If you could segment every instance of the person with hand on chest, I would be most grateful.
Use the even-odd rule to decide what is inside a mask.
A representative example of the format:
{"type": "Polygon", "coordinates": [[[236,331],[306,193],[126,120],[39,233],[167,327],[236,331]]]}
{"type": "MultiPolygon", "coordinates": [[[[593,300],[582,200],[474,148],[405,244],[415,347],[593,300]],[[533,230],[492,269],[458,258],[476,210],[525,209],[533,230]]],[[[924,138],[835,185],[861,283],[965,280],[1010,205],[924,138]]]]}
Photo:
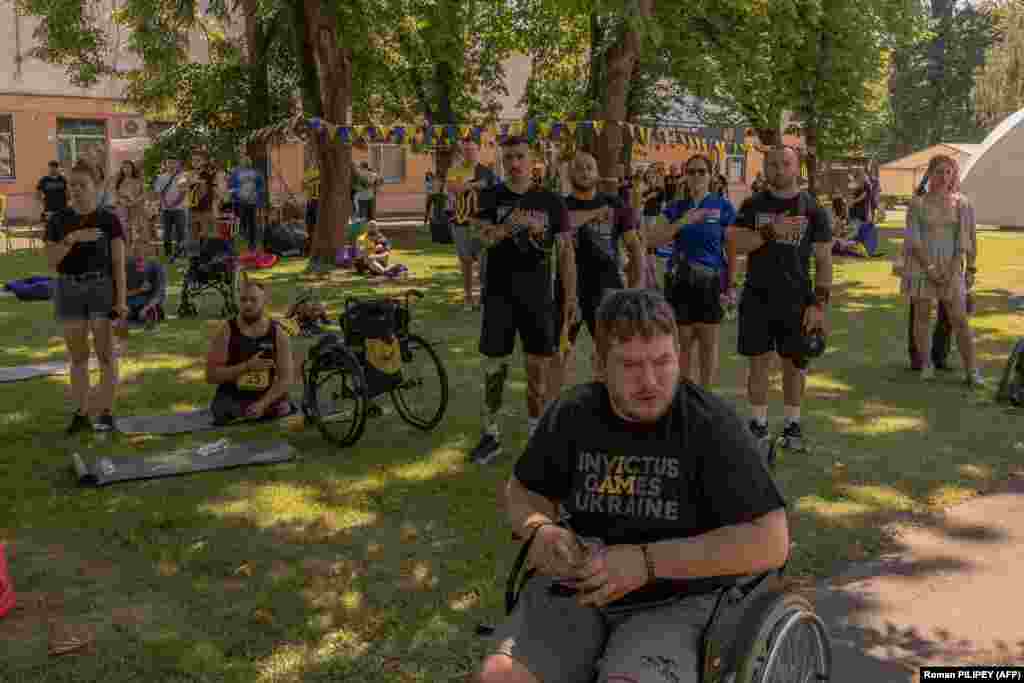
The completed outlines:
{"type": "Polygon", "coordinates": [[[532,432],[552,396],[551,361],[558,351],[560,339],[560,325],[571,325],[576,319],[577,304],[575,256],[565,203],[560,195],[533,186],[530,173],[531,151],[528,141],[522,137],[510,136],[502,142],[501,153],[507,180],[479,193],[479,212],[466,223],[472,226],[487,249],[482,290],[483,309],[479,350],[484,357],[484,427],[480,442],[469,457],[478,464],[487,464],[502,452],[498,423],[509,360],[514,351],[516,337],[520,337],[526,359],[528,432],[532,432]]]}
{"type": "MultiPolygon", "coordinates": [[[[777,147],[766,155],[765,168],[770,190],[753,195],[742,204],[734,226],[727,233],[728,248],[748,255],[747,276],[739,308],[738,352],[749,359],[748,392],[752,415],[750,430],[764,445],[770,442],[767,424],[769,376],[774,351],[783,360],[784,425],[781,446],[799,451],[804,449],[800,415],[813,340],[823,341],[826,332],[825,311],[829,303],[833,276],[832,257],[832,227],[829,215],[810,194],[799,189],[798,180],[800,161],[797,151],[790,147],[777,147]],[[810,274],[810,262],[814,257],[814,281],[810,274]]],[[[824,346],[817,344],[820,354],[824,346]]]]}
{"type": "Polygon", "coordinates": [[[115,428],[113,410],[118,379],[118,368],[112,328],[113,318],[126,319],[128,315],[126,278],[124,230],[114,212],[99,210],[98,203],[102,175],[88,162],[78,161],[72,169],[68,185],[70,206],[53,214],[48,221],[45,240],[45,251],[48,263],[58,274],[54,297],[57,320],[61,323],[70,362],[71,395],[75,410],[68,435],[93,429],[88,402],[90,389],[89,383],[90,333],[101,373],[96,430],[110,431],[115,428]]]}
{"type": "Polygon", "coordinates": [[[671,307],[658,291],[630,289],[611,293],[598,308],[596,346],[600,381],[574,387],[550,405],[508,481],[501,507],[515,535],[530,540],[527,562],[533,571],[508,619],[495,630],[492,649],[477,672],[480,683],[565,683],[590,680],[663,681],[645,662],[668,660],[675,681],[697,682],[700,634],[714,606],[715,592],[731,577],[757,574],[782,567],[789,552],[789,532],[784,500],[762,460],[756,443],[729,404],[680,377],[678,330],[671,307]]]}
{"type": "Polygon", "coordinates": [[[725,231],[735,220],[736,212],[730,201],[711,190],[713,166],[708,156],[698,154],[691,157],[686,164],[687,199],[677,200],[668,205],[657,223],[649,230],[648,243],[655,248],[671,244],[672,250],[666,296],[673,307],[679,324],[681,366],[684,375],[696,383],[699,369],[699,383],[707,389],[714,384],[718,366],[720,326],[725,314],[725,306],[735,304],[736,294],[734,284],[736,269],[735,253],[725,257],[725,231]],[[690,352],[695,346],[699,349],[699,364],[690,352]]]}

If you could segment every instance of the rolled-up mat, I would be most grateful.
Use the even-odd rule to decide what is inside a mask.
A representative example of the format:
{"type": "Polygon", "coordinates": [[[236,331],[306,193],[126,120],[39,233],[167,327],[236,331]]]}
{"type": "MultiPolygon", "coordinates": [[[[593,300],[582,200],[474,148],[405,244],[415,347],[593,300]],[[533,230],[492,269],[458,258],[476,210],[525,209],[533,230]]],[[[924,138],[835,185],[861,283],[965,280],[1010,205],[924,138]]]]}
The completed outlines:
{"type": "MultiPolygon", "coordinates": [[[[0,383],[16,382],[37,377],[68,374],[69,366],[65,360],[26,365],[7,367],[0,367],[0,383]]],[[[98,369],[98,365],[95,358],[90,358],[90,370],[98,369]]]]}
{"type": "Polygon", "coordinates": [[[6,554],[6,544],[0,544],[0,619],[15,607],[16,603],[16,596],[7,563],[6,554]]]}
{"type": "Polygon", "coordinates": [[[201,446],[179,449],[171,452],[138,456],[102,457],[90,463],[85,461],[77,452],[72,455],[72,466],[77,476],[79,485],[101,487],[112,483],[160,478],[199,472],[227,469],[253,465],[278,463],[293,460],[297,452],[285,441],[234,443],[225,438],[201,446]]]}

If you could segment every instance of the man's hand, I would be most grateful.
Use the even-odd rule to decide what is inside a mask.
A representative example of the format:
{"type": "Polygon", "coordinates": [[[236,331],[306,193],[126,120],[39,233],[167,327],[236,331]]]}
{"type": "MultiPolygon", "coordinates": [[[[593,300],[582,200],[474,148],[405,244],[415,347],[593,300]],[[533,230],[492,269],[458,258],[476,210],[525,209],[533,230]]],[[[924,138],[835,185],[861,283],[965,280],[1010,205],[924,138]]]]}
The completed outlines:
{"type": "Polygon", "coordinates": [[[130,312],[130,310],[125,301],[121,301],[113,306],[113,311],[119,319],[123,321],[127,320],[130,312]]]}
{"type": "Polygon", "coordinates": [[[71,245],[82,242],[92,242],[97,240],[101,237],[102,233],[98,228],[88,228],[90,229],[77,230],[71,233],[65,238],[71,245]]]}
{"type": "Polygon", "coordinates": [[[974,288],[976,281],[976,271],[972,268],[968,268],[965,273],[965,284],[967,290],[971,290],[974,288]]]}
{"type": "Polygon", "coordinates": [[[546,524],[538,529],[528,555],[528,565],[544,575],[566,578],[577,578],[584,563],[584,551],[579,545],[575,534],[569,530],[552,524],[546,524]]]}
{"type": "Polygon", "coordinates": [[[261,355],[256,355],[245,361],[245,370],[249,372],[272,369],[277,366],[273,358],[266,358],[261,355]]]}
{"type": "Polygon", "coordinates": [[[824,308],[818,304],[812,304],[805,309],[803,320],[803,330],[806,333],[816,330],[826,331],[825,322],[825,315],[824,308]]]}
{"type": "Polygon", "coordinates": [[[721,294],[721,300],[723,304],[730,306],[736,306],[738,298],[737,295],[736,288],[730,286],[725,292],[721,294]]]}
{"type": "Polygon", "coordinates": [[[563,327],[572,325],[576,323],[579,313],[578,302],[575,297],[572,297],[563,304],[562,314],[563,312],[563,327]]]}
{"type": "Polygon", "coordinates": [[[608,547],[606,553],[591,556],[582,569],[582,582],[578,584],[580,606],[602,607],[623,597],[647,584],[648,576],[647,568],[641,547],[634,545],[617,545],[608,547]]]}

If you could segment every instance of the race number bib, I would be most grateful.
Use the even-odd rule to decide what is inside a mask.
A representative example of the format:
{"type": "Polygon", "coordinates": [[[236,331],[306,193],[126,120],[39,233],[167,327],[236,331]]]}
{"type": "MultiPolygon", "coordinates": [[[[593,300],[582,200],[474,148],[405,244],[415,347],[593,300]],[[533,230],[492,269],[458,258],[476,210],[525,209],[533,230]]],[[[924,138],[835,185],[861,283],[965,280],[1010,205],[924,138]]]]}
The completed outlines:
{"type": "Polygon", "coordinates": [[[259,370],[245,373],[238,378],[236,385],[239,389],[246,391],[258,391],[270,388],[270,370],[259,370]]]}
{"type": "MultiPolygon", "coordinates": [[[[783,217],[774,228],[777,243],[795,247],[801,243],[807,230],[809,222],[806,216],[799,216],[795,217],[783,217]]],[[[755,223],[758,229],[776,222],[781,217],[776,214],[756,214],[755,223]]]]}

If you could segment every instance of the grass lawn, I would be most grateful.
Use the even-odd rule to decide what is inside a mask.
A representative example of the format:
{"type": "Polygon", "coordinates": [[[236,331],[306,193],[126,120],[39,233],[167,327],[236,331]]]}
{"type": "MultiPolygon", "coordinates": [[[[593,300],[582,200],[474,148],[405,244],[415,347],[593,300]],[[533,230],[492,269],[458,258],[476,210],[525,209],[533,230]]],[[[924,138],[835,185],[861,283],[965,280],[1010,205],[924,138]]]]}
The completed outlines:
{"type": "MultiPolygon", "coordinates": [[[[413,329],[439,345],[450,378],[451,400],[444,422],[432,433],[416,432],[388,408],[353,448],[333,451],[314,429],[291,433],[278,424],[230,431],[231,439],[287,439],[302,453],[299,462],[90,490],[76,487],[69,466],[71,451],[102,452],[111,445],[66,442],[62,434],[69,418],[67,376],[0,385],[0,538],[13,544],[12,569],[23,607],[0,622],[0,681],[460,681],[479,659],[485,644],[473,635],[474,625],[501,617],[505,579],[516,549],[496,507],[496,492],[508,476],[525,435],[525,376],[518,361],[506,391],[506,457],[488,468],[474,467],[465,460],[478,435],[481,376],[476,348],[479,314],[462,312],[458,269],[451,247],[434,245],[423,235],[398,241],[398,260],[411,266],[413,280],[372,286],[344,272],[314,281],[299,275],[306,261],[291,259],[260,276],[271,284],[271,311],[282,315],[301,286],[316,286],[333,312],[346,297],[418,287],[428,295],[415,309],[413,329]],[[58,658],[46,654],[50,634],[81,634],[95,640],[88,649],[58,658]]],[[[1024,456],[1024,418],[991,401],[994,390],[970,395],[956,372],[925,387],[906,369],[906,313],[887,259],[838,261],[829,350],[811,374],[803,415],[813,450],[807,455],[784,454],[776,475],[791,504],[792,575],[806,580],[831,576],[850,562],[874,557],[895,546],[886,523],[911,520],[930,524],[939,509],[997,485],[1024,456]]],[[[154,334],[132,332],[124,357],[118,415],[141,414],[202,407],[213,392],[201,383],[205,349],[215,320],[170,320],[154,334]]],[[[986,376],[997,380],[1022,319],[1008,313],[1007,292],[1024,282],[1024,234],[985,232],[980,237],[978,310],[973,323],[986,376]]],[[[61,359],[64,353],[50,305],[0,298],[2,365],[61,359]]],[[[724,324],[720,391],[743,407],[744,364],[735,352],[735,322],[724,324]]],[[[42,255],[0,255],[2,280],[46,272],[42,255]]],[[[170,450],[189,438],[118,438],[117,452],[170,450]]],[[[781,423],[781,384],[773,379],[772,428],[781,423]]],[[[891,256],[899,247],[899,232],[886,229],[883,249],[891,256]]],[[[176,309],[181,273],[173,275],[169,309],[176,309]]],[[[587,377],[585,338],[577,372],[587,377]]]]}

